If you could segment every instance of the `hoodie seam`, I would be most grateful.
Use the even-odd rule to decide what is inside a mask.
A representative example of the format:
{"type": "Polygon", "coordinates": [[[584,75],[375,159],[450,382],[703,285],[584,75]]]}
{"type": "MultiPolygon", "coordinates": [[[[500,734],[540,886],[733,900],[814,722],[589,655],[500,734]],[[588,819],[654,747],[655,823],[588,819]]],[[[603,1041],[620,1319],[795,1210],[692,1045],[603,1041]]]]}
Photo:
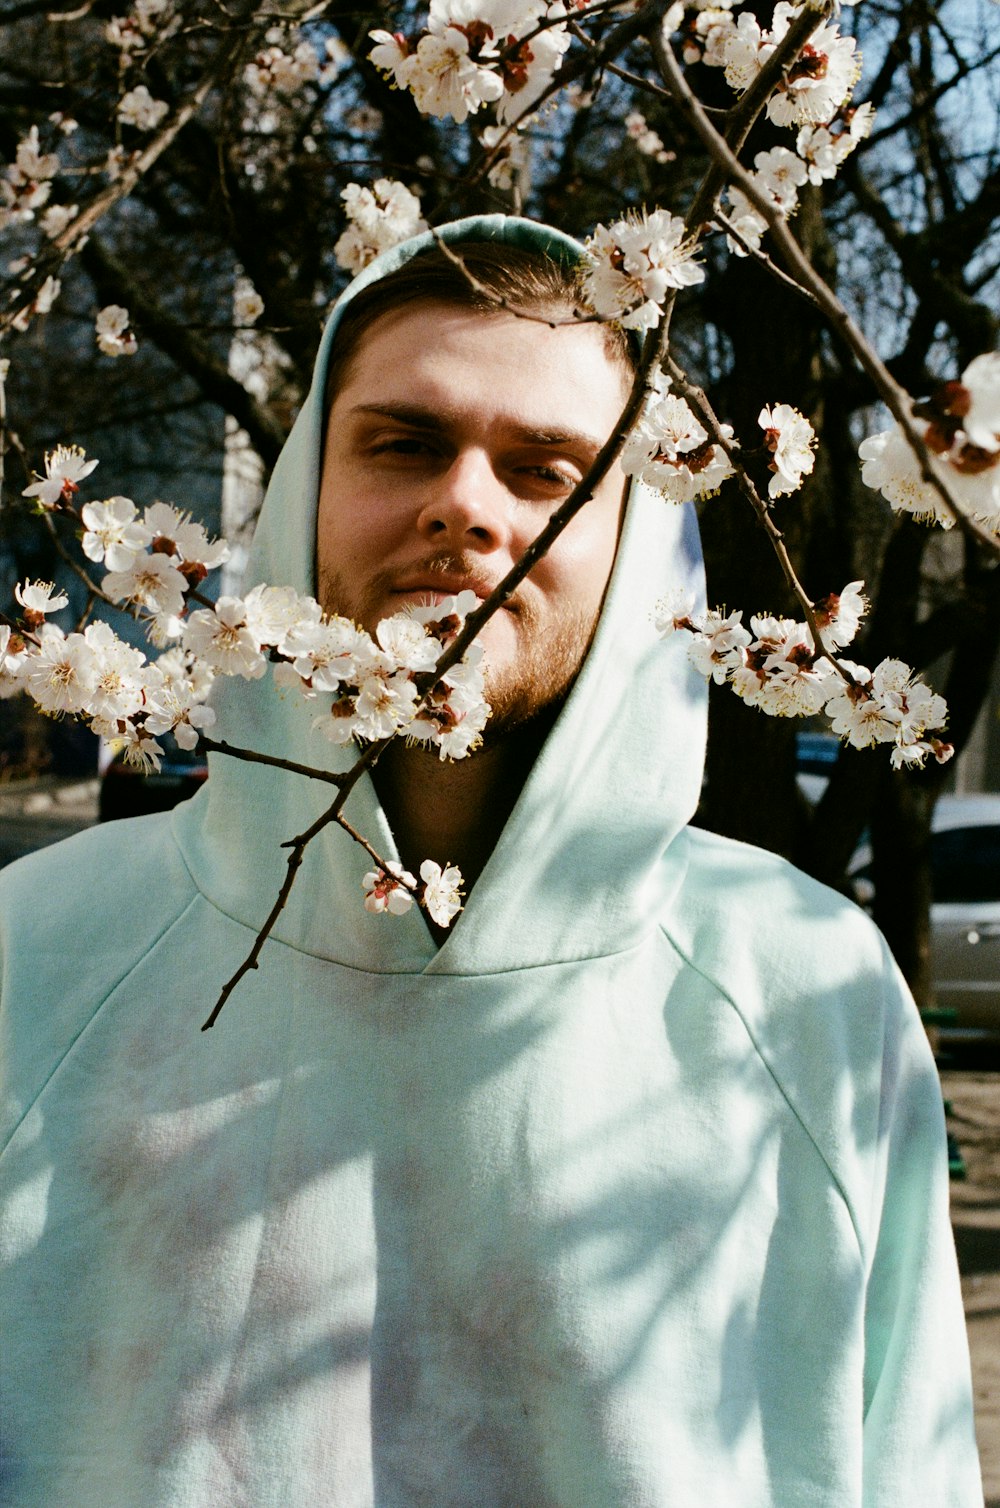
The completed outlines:
{"type": "Polygon", "coordinates": [[[203,897],[196,886],[196,893],[185,898],[180,908],[160,929],[143,949],[141,953],[107,989],[93,1010],[52,1065],[44,1080],[12,1128],[9,1136],[0,1149],[1,1159],[15,1140],[21,1127],[44,1096],[50,1085],[66,1061],[70,1058],[79,1042],[97,1020],[113,996],[158,946],[170,931],[181,922],[189,910],[203,897]]]}
{"type": "MultiPolygon", "coordinates": [[[[384,969],[345,962],[326,954],[313,951],[272,932],[268,940],[306,957],[363,975],[397,978],[423,978],[482,979],[517,974],[537,969],[572,966],[603,959],[622,957],[642,946],[646,935],[622,948],[560,959],[550,959],[476,973],[444,970],[428,973],[432,959],[420,967],[403,969],[384,969]]],[[[205,891],[191,867],[182,845],[172,828],[171,835],[181,861],[198,895],[217,912],[236,925],[257,935],[260,928],[233,913],[205,891]]]]}
{"type": "Polygon", "coordinates": [[[683,963],[715,989],[738,1017],[754,1052],[801,1129],[815,1150],[844,1205],[849,1217],[862,1264],[866,1265],[865,1249],[857,1215],[843,1182],[832,1166],[815,1134],[807,1124],[775,1069],[768,1060],[745,1014],[731,993],[715,978],[700,967],[680,946],[662,921],[659,929],[683,963]]]}

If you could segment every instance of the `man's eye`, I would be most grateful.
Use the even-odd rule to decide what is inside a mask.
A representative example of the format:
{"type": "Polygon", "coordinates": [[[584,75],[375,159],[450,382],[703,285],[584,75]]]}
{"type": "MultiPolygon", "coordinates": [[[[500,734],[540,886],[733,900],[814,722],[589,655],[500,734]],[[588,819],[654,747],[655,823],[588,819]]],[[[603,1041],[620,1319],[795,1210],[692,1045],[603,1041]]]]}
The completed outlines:
{"type": "Polygon", "coordinates": [[[432,449],[427,441],[415,437],[405,436],[382,441],[376,444],[373,448],[375,454],[384,454],[408,456],[428,453],[432,449]]]}
{"type": "Polygon", "coordinates": [[[537,465],[524,469],[531,475],[545,482],[560,485],[569,490],[575,485],[577,479],[565,471],[557,467],[542,465],[537,465]]]}

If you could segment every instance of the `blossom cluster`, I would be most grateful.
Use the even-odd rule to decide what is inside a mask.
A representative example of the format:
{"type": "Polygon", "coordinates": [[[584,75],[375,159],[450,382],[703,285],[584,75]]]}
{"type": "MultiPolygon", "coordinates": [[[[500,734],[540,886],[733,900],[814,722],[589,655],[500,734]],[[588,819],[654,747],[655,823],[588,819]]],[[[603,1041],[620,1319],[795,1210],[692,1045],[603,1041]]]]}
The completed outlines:
{"type": "MultiPolygon", "coordinates": [[[[914,416],[931,455],[933,469],[959,506],[990,530],[1000,531],[1000,351],[977,356],[965,369],[960,380],[944,384],[927,400],[914,407],[914,416]]],[[[899,425],[866,438],[859,447],[863,482],[882,493],[894,509],[949,529],[956,520],[939,493],[922,475],[920,464],[899,425]]]]}
{"type": "Polygon", "coordinates": [[[401,182],[381,177],[369,188],[353,183],[347,185],[341,194],[349,221],[348,227],[335,243],[334,254],[338,264],[352,273],[358,273],[382,252],[426,229],[428,223],[420,216],[420,199],[401,182]]]}
{"type": "Polygon", "coordinates": [[[52,190],[52,182],[61,165],[58,154],[42,151],[38,127],[33,125],[25,137],[18,142],[14,162],[7,167],[0,181],[0,231],[10,225],[25,223],[35,218],[35,212],[47,203],[52,190]]]}
{"type": "Polygon", "coordinates": [[[506,125],[524,117],[549,85],[571,40],[562,18],[569,12],[562,0],[431,0],[427,29],[412,37],[376,29],[369,34],[375,44],[368,59],[398,87],[410,91],[420,112],[441,118],[450,116],[459,124],[486,105],[497,105],[497,118],[506,125]]]}
{"type": "MultiPolygon", "coordinates": [[[[766,105],[767,115],[775,125],[796,130],[794,150],[782,145],[756,154],[751,177],[760,191],[786,219],[797,209],[799,191],[807,182],[817,184],[834,177],[841,165],[870,131],[874,112],[871,105],[851,106],[851,93],[861,71],[854,38],[842,36],[834,22],[824,21],[814,31],[790,67],[782,74],[766,105]]],[[[687,63],[699,62],[722,71],[729,86],[740,95],[749,89],[803,7],[778,0],[769,28],[749,9],[734,14],[732,0],[692,0],[671,6],[664,21],[665,35],[680,30],[682,55],[687,63]]],[[[730,250],[740,257],[758,250],[768,222],[743,190],[732,185],[726,192],[728,219],[734,233],[727,237],[730,250]]]]}
{"type": "Polygon", "coordinates": [[[136,0],[131,10],[125,17],[112,17],[105,27],[105,39],[127,59],[147,49],[155,37],[162,40],[164,35],[177,29],[179,21],[171,9],[170,0],[136,0]]]}
{"type": "MultiPolygon", "coordinates": [[[[670,391],[670,379],[658,369],[650,379],[651,392],[638,421],[627,437],[621,456],[621,465],[624,472],[662,494],[669,502],[683,503],[707,497],[716,492],[723,481],[733,473],[733,468],[722,447],[712,441],[686,401],[670,391]]],[[[721,430],[726,439],[732,438],[733,430],[724,425],[721,430]]]]}
{"type": "MultiPolygon", "coordinates": [[[[683,26],[684,60],[722,69],[729,87],[740,94],[749,89],[804,7],[781,0],[775,5],[770,28],[763,28],[755,12],[748,9],[734,17],[731,1],[706,3],[696,0],[694,4],[672,6],[665,17],[664,31],[669,33],[683,26]]],[[[835,22],[824,21],[814,30],[805,46],[782,76],[767,103],[767,116],[778,126],[814,126],[829,123],[847,101],[862,69],[854,38],[841,36],[835,22]]]]}
{"type": "Polygon", "coordinates": [[[374,638],[345,617],[325,614],[316,600],[287,588],[258,585],[242,598],[222,596],[213,607],[193,612],[183,630],[183,646],[214,673],[254,679],[263,676],[271,660],[276,686],[295,689],[311,700],[321,692],[331,694],[330,706],[312,725],[337,746],[358,739],[373,741],[400,735],[437,748],[441,759],[464,757],[478,742],[490,708],[483,695],[480,647],[474,644],[463,660],[442,675],[421,698],[417,678],[431,672],[479,599],[470,591],[428,606],[416,606],[379,622],[374,638]]]}
{"type": "MultiPolygon", "coordinates": [[[[99,586],[106,599],[143,617],[150,640],[161,647],[180,639],[186,665],[196,668],[206,694],[216,674],[258,679],[272,662],[275,682],[312,700],[321,692],[331,694],[329,710],[313,722],[333,744],[401,735],[436,748],[442,759],[464,757],[478,742],[490,710],[484,696],[480,646],[473,644],[462,660],[434,680],[429,676],[479,600],[471,590],[381,620],[373,637],[346,618],[325,613],[315,599],[285,588],[259,584],[242,598],[229,596],[191,612],[189,597],[230,554],[226,541],[211,539],[202,525],[162,501],[139,510],[131,499],[120,496],[76,506],[80,485],[97,465],[77,446],[60,446],[46,457],[46,473],[24,490],[41,508],[69,513],[78,524],[84,556],[107,569],[99,586]]],[[[25,617],[15,645],[9,627],[3,647],[5,694],[26,688],[45,711],[85,716],[102,736],[121,738],[142,762],[155,767],[163,750],[145,735],[169,730],[193,747],[200,718],[191,711],[203,698],[178,696],[175,675],[170,678],[171,716],[166,725],[156,668],[102,624],[68,636],[46,619],[68,601],[43,582],[17,589],[25,617]],[[121,684],[118,702],[104,689],[99,707],[92,700],[104,676],[96,651],[110,655],[121,684]]]]}
{"type": "Polygon", "coordinates": [[[262,97],[273,91],[289,96],[308,82],[332,80],[349,57],[349,49],[337,38],[329,38],[325,45],[325,58],[321,58],[315,47],[307,40],[293,42],[286,37],[281,27],[269,31],[266,45],[244,69],[244,78],[255,95],[262,97]]]}
{"type": "Polygon", "coordinates": [[[628,329],[649,329],[659,322],[668,290],[694,285],[704,280],[704,270],[694,259],[692,243],[687,236],[683,219],[659,208],[650,212],[630,215],[607,226],[599,225],[586,244],[588,262],[583,285],[584,297],[596,313],[604,318],[615,320],[628,329]]]}
{"type": "Polygon", "coordinates": [[[429,858],[420,865],[420,885],[413,875],[397,863],[388,860],[385,868],[372,869],[364,877],[362,882],[365,892],[364,907],[372,913],[405,914],[417,900],[439,926],[448,927],[461,908],[462,876],[458,867],[447,865],[443,867],[429,858]]]}
{"type": "Polygon", "coordinates": [[[666,149],[660,136],[649,124],[641,111],[633,110],[626,116],[624,124],[627,133],[639,152],[660,163],[667,163],[676,160],[676,154],[666,149]]]}
{"type": "Polygon", "coordinates": [[[749,629],[742,624],[743,613],[711,610],[696,618],[687,603],[660,603],[656,617],[657,628],[665,635],[682,630],[690,635],[689,657],[696,670],[719,685],[728,683],[741,700],[771,716],[827,716],[833,732],[857,749],[892,744],[891,761],[894,767],[922,765],[929,755],[943,763],[952,756],[953,747],[940,737],[947,715],[945,700],[920,681],[902,661],[886,658],[874,670],[833,655],[853,640],[868,606],[859,580],[819,603],[813,613],[824,643],[820,648],[808,623],[766,615],[751,616],[749,629]]]}

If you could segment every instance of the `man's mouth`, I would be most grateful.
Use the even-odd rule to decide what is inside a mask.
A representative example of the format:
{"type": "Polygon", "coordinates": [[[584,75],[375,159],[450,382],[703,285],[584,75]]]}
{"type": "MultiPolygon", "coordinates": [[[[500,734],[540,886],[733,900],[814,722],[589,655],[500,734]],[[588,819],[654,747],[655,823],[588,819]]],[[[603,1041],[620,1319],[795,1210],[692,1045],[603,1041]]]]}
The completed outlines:
{"type": "Polygon", "coordinates": [[[424,579],[405,579],[394,584],[389,590],[392,597],[403,597],[424,604],[437,606],[448,598],[457,596],[464,591],[471,591],[481,603],[491,594],[496,584],[480,578],[463,576],[451,576],[435,574],[432,580],[424,579]]]}

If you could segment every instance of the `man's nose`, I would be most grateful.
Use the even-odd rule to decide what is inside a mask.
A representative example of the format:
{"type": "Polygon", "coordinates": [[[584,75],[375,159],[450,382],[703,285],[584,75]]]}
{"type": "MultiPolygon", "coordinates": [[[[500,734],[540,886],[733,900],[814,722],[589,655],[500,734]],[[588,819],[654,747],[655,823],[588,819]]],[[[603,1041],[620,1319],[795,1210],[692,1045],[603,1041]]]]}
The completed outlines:
{"type": "Polygon", "coordinates": [[[469,450],[457,454],[446,470],[429,485],[429,496],[418,514],[417,528],[425,538],[435,543],[488,551],[503,546],[509,534],[509,495],[494,472],[487,455],[481,451],[469,450]]]}

